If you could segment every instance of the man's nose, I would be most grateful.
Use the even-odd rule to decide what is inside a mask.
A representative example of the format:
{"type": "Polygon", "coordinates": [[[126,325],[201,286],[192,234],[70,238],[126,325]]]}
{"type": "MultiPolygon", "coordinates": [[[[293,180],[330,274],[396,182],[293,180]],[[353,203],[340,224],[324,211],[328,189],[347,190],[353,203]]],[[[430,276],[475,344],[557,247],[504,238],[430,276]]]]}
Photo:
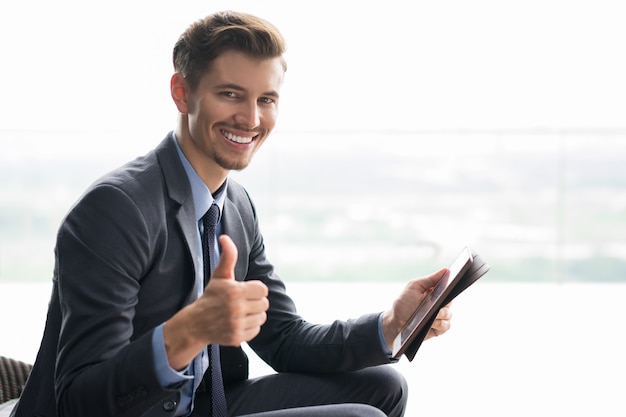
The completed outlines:
{"type": "Polygon", "coordinates": [[[241,104],[235,117],[235,122],[239,125],[246,128],[250,129],[258,127],[260,124],[260,113],[258,104],[255,100],[254,102],[250,101],[241,104]]]}

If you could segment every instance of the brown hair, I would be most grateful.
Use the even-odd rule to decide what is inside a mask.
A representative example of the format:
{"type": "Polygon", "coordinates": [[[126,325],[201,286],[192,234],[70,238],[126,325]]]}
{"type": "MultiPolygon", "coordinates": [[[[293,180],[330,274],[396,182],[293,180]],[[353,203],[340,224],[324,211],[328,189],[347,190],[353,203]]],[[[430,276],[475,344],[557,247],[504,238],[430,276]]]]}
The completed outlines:
{"type": "Polygon", "coordinates": [[[276,27],[263,19],[250,14],[230,11],[224,11],[212,14],[190,25],[177,41],[173,50],[173,62],[175,71],[180,72],[188,82],[191,90],[195,90],[203,73],[209,69],[212,62],[223,52],[232,50],[244,53],[252,57],[261,59],[281,57],[284,70],[286,71],[286,63],[283,56],[286,46],[284,39],[276,27]]]}

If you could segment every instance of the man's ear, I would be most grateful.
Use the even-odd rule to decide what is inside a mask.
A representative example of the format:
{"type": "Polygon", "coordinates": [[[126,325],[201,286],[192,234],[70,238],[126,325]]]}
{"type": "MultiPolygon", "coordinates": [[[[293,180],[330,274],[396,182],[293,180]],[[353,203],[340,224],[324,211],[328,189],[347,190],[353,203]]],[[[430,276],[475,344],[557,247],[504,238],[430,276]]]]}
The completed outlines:
{"type": "Polygon", "coordinates": [[[172,75],[170,83],[171,95],[174,102],[178,110],[182,114],[188,114],[189,110],[188,103],[188,96],[189,90],[187,81],[181,73],[177,72],[172,75]]]}

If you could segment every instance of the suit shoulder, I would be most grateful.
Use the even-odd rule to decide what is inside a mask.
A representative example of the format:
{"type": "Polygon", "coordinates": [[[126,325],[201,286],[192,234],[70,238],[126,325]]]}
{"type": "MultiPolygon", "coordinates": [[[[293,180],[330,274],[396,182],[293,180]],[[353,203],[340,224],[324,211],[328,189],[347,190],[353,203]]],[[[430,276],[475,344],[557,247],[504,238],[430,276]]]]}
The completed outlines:
{"type": "Polygon", "coordinates": [[[232,204],[243,218],[248,219],[257,219],[257,213],[255,205],[247,190],[239,183],[229,178],[228,181],[228,186],[226,194],[226,198],[229,204],[232,204]]]}
{"type": "Polygon", "coordinates": [[[121,211],[127,216],[132,212],[143,212],[142,216],[150,218],[157,215],[167,200],[163,177],[158,161],[153,151],[143,156],[129,162],[103,175],[92,183],[82,194],[70,209],[70,213],[82,208],[100,205],[108,207],[114,207],[117,212],[121,211]]]}
{"type": "Polygon", "coordinates": [[[143,156],[137,158],[101,176],[93,185],[104,184],[114,185],[122,187],[132,187],[132,184],[144,181],[152,183],[161,176],[161,170],[158,161],[154,152],[151,152],[143,156]]]}
{"type": "Polygon", "coordinates": [[[231,178],[228,178],[228,185],[226,197],[230,200],[236,203],[243,203],[252,204],[252,200],[247,190],[239,183],[231,178]]]}

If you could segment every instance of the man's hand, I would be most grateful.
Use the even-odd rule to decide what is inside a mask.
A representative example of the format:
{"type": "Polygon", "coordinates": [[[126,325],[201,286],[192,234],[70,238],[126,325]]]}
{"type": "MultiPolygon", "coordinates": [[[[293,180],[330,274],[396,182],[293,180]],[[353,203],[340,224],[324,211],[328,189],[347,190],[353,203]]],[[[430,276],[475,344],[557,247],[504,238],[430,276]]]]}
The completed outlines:
{"type": "MultiPolygon", "coordinates": [[[[411,280],[406,286],[400,295],[394,302],[391,310],[386,311],[383,315],[382,323],[384,336],[388,346],[392,350],[394,340],[404,325],[409,319],[421,302],[426,297],[433,287],[445,274],[449,272],[447,268],[442,269],[428,276],[411,280]]],[[[452,315],[450,309],[450,305],[445,305],[439,312],[433,324],[426,337],[426,339],[443,334],[450,328],[450,322],[452,315]]]]}
{"type": "Polygon", "coordinates": [[[440,309],[437,315],[435,320],[432,325],[424,340],[441,335],[450,329],[451,325],[452,312],[451,311],[451,302],[440,309]]]}
{"type": "Polygon", "coordinates": [[[213,343],[231,346],[238,346],[243,342],[249,341],[259,333],[261,325],[266,322],[266,312],[269,307],[267,287],[259,281],[249,281],[241,282],[235,281],[234,269],[237,258],[237,248],[228,236],[222,235],[220,239],[222,254],[203,295],[195,303],[200,310],[202,329],[198,337],[206,337],[207,344],[213,343]]]}
{"type": "Polygon", "coordinates": [[[223,234],[219,239],[222,251],[220,259],[202,296],[181,310],[165,323],[163,330],[166,350],[171,367],[175,369],[184,369],[193,358],[208,344],[217,344],[231,346],[237,346],[255,337],[266,320],[266,312],[269,307],[268,289],[261,281],[248,281],[240,282],[235,280],[234,272],[238,251],[231,238],[223,234]]]}

